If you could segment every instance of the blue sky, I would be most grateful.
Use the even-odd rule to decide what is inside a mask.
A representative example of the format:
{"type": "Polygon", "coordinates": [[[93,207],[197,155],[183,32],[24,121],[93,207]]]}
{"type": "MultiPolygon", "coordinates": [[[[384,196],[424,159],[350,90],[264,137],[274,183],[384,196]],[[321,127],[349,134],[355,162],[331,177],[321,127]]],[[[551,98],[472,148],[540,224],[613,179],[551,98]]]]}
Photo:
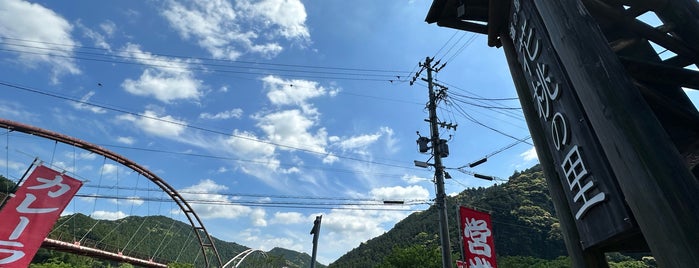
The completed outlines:
{"type": "MultiPolygon", "coordinates": [[[[428,137],[426,84],[418,80],[413,87],[406,82],[428,55],[448,63],[435,77],[450,88],[450,103],[440,103],[440,120],[458,125],[457,131],[442,130],[442,137],[449,140],[450,154],[443,162],[449,169],[463,166],[529,135],[519,109],[497,109],[497,107],[519,108],[502,50],[487,47],[485,37],[427,24],[423,20],[432,1],[335,1],[267,0],[59,1],[4,0],[0,4],[0,45],[1,117],[69,135],[105,147],[150,169],[191,200],[208,201],[192,203],[210,232],[221,239],[268,251],[275,246],[311,253],[310,229],[316,215],[323,214],[318,261],[328,264],[366,240],[381,235],[414,210],[423,210],[434,196],[433,170],[413,167],[413,160],[427,161],[430,156],[417,152],[416,131],[428,137]],[[404,200],[409,206],[378,206],[384,200],[404,200]]],[[[88,182],[66,213],[79,212],[108,220],[133,215],[160,214],[183,220],[171,203],[145,202],[149,199],[162,199],[162,193],[143,189],[155,187],[123,166],[72,147],[16,133],[4,133],[0,165],[5,176],[17,180],[35,156],[88,182]],[[129,199],[85,198],[91,195],[118,195],[129,199]]],[[[526,169],[537,163],[529,140],[496,154],[472,171],[505,179],[516,170],[526,169]]],[[[453,179],[446,182],[446,193],[457,193],[466,188],[493,184],[450,169],[453,179]]]]}

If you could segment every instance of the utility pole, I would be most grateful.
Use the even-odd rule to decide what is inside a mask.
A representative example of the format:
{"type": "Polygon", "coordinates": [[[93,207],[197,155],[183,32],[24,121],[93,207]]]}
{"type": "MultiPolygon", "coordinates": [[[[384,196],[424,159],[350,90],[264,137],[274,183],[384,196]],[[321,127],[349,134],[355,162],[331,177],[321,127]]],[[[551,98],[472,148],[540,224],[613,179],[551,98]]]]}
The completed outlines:
{"type": "Polygon", "coordinates": [[[319,235],[322,217],[322,215],[320,215],[315,218],[313,227],[310,232],[313,236],[313,244],[312,257],[310,267],[313,268],[315,267],[317,252],[318,237],[319,235]]]}
{"type": "MultiPolygon", "coordinates": [[[[456,129],[455,125],[440,123],[437,117],[436,110],[438,100],[444,96],[445,87],[437,84],[433,81],[433,72],[437,72],[446,65],[444,64],[438,68],[434,68],[439,64],[439,60],[433,67],[431,58],[427,57],[424,64],[421,64],[422,69],[416,75],[410,83],[412,85],[423,69],[427,71],[427,78],[422,80],[428,83],[429,97],[429,101],[428,105],[430,129],[431,135],[429,140],[432,145],[432,154],[434,158],[435,175],[436,193],[435,203],[439,213],[440,234],[442,257],[442,267],[447,268],[452,268],[451,252],[446,203],[446,197],[444,185],[444,167],[442,164],[442,157],[448,156],[448,148],[445,140],[440,139],[439,132],[439,126],[442,125],[447,128],[452,128],[456,129]],[[441,87],[439,94],[435,94],[434,85],[441,87]]],[[[420,151],[423,152],[427,149],[426,145],[420,144],[420,151]]],[[[424,137],[420,137],[418,143],[427,141],[424,137]]]]}

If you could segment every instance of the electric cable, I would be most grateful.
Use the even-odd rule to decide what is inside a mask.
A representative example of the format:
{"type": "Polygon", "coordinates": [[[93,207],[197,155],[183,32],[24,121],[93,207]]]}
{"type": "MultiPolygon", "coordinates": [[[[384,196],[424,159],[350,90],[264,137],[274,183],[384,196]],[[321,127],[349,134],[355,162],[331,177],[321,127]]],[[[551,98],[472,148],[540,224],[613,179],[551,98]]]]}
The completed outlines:
{"type": "MultiPolygon", "coordinates": [[[[24,86],[8,83],[9,82],[0,81],[0,85],[47,96],[87,105],[121,113],[170,124],[220,135],[261,143],[304,152],[324,156],[330,154],[329,152],[321,152],[297,147],[293,146],[280,144],[246,136],[227,133],[202,127],[166,119],[160,118],[156,116],[150,116],[129,111],[122,109],[100,104],[96,104],[78,99],[38,90],[24,86]]],[[[360,158],[341,155],[333,155],[339,158],[365,163],[400,168],[408,168],[407,166],[384,163],[362,159],[360,158]]]]}

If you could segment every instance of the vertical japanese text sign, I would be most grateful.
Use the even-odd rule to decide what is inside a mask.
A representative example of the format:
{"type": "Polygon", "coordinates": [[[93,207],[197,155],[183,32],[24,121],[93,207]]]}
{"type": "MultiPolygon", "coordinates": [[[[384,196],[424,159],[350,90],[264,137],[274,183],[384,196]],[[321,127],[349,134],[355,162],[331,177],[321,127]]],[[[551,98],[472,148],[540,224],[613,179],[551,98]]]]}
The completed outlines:
{"type": "MultiPolygon", "coordinates": [[[[598,135],[581,103],[578,93],[588,89],[583,85],[575,86],[569,77],[581,75],[567,72],[560,59],[573,56],[558,53],[552,41],[566,38],[561,36],[551,36],[542,17],[551,15],[540,11],[545,7],[558,1],[532,0],[512,0],[508,35],[513,41],[521,68],[528,86],[528,90],[533,98],[533,103],[526,104],[535,107],[536,113],[526,115],[532,122],[539,121],[542,132],[531,133],[535,135],[542,135],[549,145],[548,153],[553,160],[551,164],[556,167],[557,174],[546,174],[560,180],[571,210],[580,236],[580,243],[584,249],[611,241],[616,236],[633,231],[634,226],[631,213],[627,208],[610,163],[604,152],[598,135]]],[[[600,72],[596,66],[586,66],[584,72],[600,72]]],[[[577,6],[571,5],[572,13],[577,13],[577,6]]],[[[594,27],[590,25],[589,32],[595,31],[594,27]]],[[[592,53],[589,57],[599,57],[592,53]]]]}
{"type": "Polygon", "coordinates": [[[460,220],[461,225],[460,227],[467,267],[472,268],[497,268],[495,253],[493,233],[492,225],[490,217],[488,213],[478,211],[461,206],[459,210],[460,220]]]}
{"type": "Polygon", "coordinates": [[[43,241],[64,209],[82,185],[81,181],[69,177],[43,166],[38,166],[17,190],[14,197],[10,199],[0,212],[0,267],[28,267],[43,241]]]}

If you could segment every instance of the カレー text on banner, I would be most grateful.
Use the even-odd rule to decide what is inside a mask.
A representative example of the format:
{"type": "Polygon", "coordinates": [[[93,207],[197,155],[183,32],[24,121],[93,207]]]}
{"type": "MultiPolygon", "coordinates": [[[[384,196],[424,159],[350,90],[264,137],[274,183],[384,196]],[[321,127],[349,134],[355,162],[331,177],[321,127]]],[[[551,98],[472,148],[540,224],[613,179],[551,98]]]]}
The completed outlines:
{"type": "Polygon", "coordinates": [[[56,221],[70,201],[82,185],[81,181],[72,178],[42,165],[38,165],[2,209],[0,213],[0,258],[0,267],[28,267],[31,261],[56,221]]]}

